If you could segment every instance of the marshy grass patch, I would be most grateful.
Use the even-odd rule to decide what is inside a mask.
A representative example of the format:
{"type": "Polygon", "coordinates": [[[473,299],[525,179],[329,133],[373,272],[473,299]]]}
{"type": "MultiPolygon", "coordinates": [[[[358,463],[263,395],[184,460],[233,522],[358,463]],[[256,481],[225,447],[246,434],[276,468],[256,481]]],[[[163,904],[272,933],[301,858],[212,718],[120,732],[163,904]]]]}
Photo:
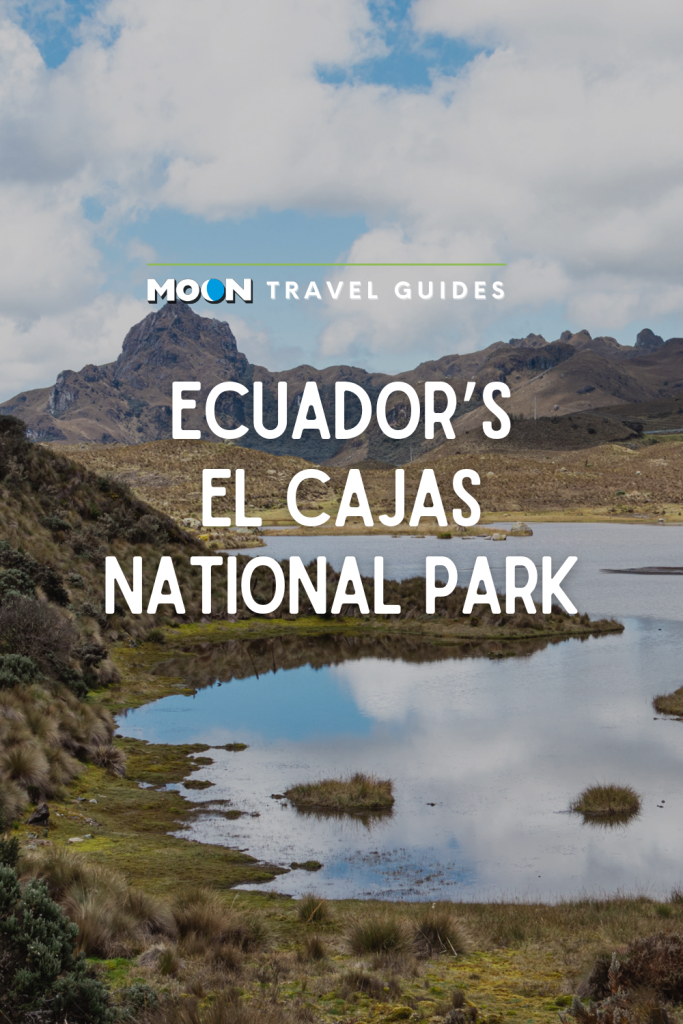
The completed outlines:
{"type": "Polygon", "coordinates": [[[467,934],[448,906],[438,906],[422,909],[413,923],[412,941],[416,954],[426,958],[443,953],[453,956],[465,954],[468,950],[470,945],[467,934]]]}
{"type": "Polygon", "coordinates": [[[319,935],[315,934],[306,939],[303,948],[303,958],[307,960],[316,961],[323,961],[327,956],[327,949],[325,944],[319,935]]]}
{"type": "Polygon", "coordinates": [[[304,862],[291,862],[290,867],[293,870],[303,870],[311,872],[315,872],[319,870],[323,867],[322,863],[316,860],[308,860],[304,862]]]}
{"type": "Polygon", "coordinates": [[[343,812],[382,811],[390,810],[394,806],[393,785],[392,780],[382,780],[371,774],[357,772],[348,776],[335,779],[326,779],[315,782],[298,784],[286,790],[285,794],[295,807],[343,812]]]}
{"type": "Polygon", "coordinates": [[[207,945],[231,945],[243,952],[251,952],[261,949],[267,944],[268,934],[265,924],[259,917],[248,918],[228,906],[216,892],[199,887],[194,887],[187,890],[178,896],[173,906],[173,913],[180,940],[185,950],[203,942],[207,945]]]}
{"type": "Polygon", "coordinates": [[[388,914],[375,914],[368,917],[359,917],[351,923],[347,933],[347,942],[351,952],[362,955],[408,951],[412,942],[405,922],[399,918],[388,914]]]}
{"type": "Polygon", "coordinates": [[[596,784],[586,788],[570,805],[570,811],[584,815],[584,820],[602,823],[624,823],[639,813],[641,809],[641,797],[631,786],[610,784],[596,784]]]}
{"type": "Polygon", "coordinates": [[[679,717],[683,717],[683,687],[681,687],[669,694],[656,695],[653,699],[653,708],[659,713],[679,717]]]}
{"type": "Polygon", "coordinates": [[[304,924],[325,924],[330,922],[331,918],[326,899],[314,893],[307,893],[302,896],[297,905],[297,916],[300,922],[304,924]]]}

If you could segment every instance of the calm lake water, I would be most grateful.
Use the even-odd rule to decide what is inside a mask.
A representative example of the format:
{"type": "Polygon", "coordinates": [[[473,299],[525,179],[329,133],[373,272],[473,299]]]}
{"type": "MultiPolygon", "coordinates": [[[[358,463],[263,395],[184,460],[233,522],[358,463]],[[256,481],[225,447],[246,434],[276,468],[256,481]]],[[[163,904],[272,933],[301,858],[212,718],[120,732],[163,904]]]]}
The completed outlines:
{"type": "Polygon", "coordinates": [[[476,555],[487,554],[498,586],[503,589],[505,555],[527,555],[537,563],[548,553],[557,565],[570,553],[580,558],[564,587],[580,611],[619,618],[626,626],[624,634],[564,642],[502,661],[416,645],[330,642],[238,645],[199,655],[182,664],[197,695],[168,697],[119,718],[120,732],[155,742],[249,743],[246,752],[211,751],[215,763],[192,775],[215,783],[209,790],[184,792],[201,810],[186,837],[246,849],[257,858],[284,866],[314,858],[325,865],[316,874],[295,870],[257,887],[298,895],[311,889],[331,897],[362,896],[408,899],[444,898],[474,900],[513,897],[544,900],[615,890],[666,894],[683,880],[683,723],[655,717],[651,697],[683,685],[683,577],[608,575],[600,569],[683,564],[683,531],[676,527],[540,523],[532,536],[505,542],[367,537],[272,537],[261,551],[282,559],[297,553],[306,561],[324,553],[337,570],[348,553],[357,556],[362,573],[371,574],[375,554],[384,555],[386,577],[403,578],[423,573],[426,554],[446,554],[457,563],[460,583],[466,583],[476,555]],[[295,783],[358,769],[394,779],[396,802],[393,814],[377,820],[333,819],[304,815],[270,796],[295,783]],[[630,783],[643,796],[643,813],[625,827],[604,830],[566,812],[571,798],[594,781],[630,783]],[[246,814],[232,821],[210,808],[220,799],[246,814]]]}

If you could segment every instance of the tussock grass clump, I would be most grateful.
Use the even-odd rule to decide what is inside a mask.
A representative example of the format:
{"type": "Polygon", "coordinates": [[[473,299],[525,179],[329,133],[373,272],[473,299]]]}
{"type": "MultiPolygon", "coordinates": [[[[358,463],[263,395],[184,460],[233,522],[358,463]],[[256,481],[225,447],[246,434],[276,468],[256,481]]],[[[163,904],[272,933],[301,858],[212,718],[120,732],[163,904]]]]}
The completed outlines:
{"type": "Polygon", "coordinates": [[[90,761],[94,764],[105,769],[115,776],[120,777],[125,777],[126,771],[126,756],[124,751],[110,743],[94,747],[91,752],[90,761]]]}
{"type": "Polygon", "coordinates": [[[202,943],[206,946],[230,944],[243,952],[251,952],[264,946],[267,940],[267,932],[261,919],[249,919],[229,909],[218,895],[207,890],[199,888],[189,890],[178,897],[173,907],[173,911],[179,935],[186,948],[202,943]]]}
{"type": "Polygon", "coordinates": [[[450,908],[443,906],[423,909],[413,924],[413,933],[412,937],[415,950],[418,956],[429,957],[442,953],[457,955],[467,952],[469,943],[463,928],[458,922],[450,908]]]}
{"type": "Polygon", "coordinates": [[[385,985],[380,978],[369,974],[359,969],[353,969],[343,974],[339,991],[341,996],[346,1000],[358,993],[364,994],[378,1000],[386,999],[385,985]]]}
{"type": "Polygon", "coordinates": [[[128,956],[138,951],[155,936],[174,938],[177,932],[174,917],[169,907],[145,893],[130,887],[121,875],[104,867],[93,865],[79,855],[64,849],[58,848],[37,854],[24,855],[18,864],[23,878],[39,878],[46,882],[51,898],[57,902],[69,919],[78,926],[78,949],[91,957],[128,956]]]}
{"type": "Polygon", "coordinates": [[[331,919],[327,901],[323,898],[313,893],[307,893],[302,896],[297,905],[297,916],[300,922],[304,924],[323,924],[328,923],[331,919]]]}
{"type": "Polygon", "coordinates": [[[355,953],[363,955],[368,954],[406,951],[410,946],[410,938],[404,923],[398,918],[387,915],[376,915],[366,918],[359,918],[352,923],[347,934],[347,939],[350,950],[355,953]]]}
{"type": "Polygon", "coordinates": [[[296,807],[317,808],[339,811],[373,811],[390,809],[394,805],[393,786],[392,780],[380,780],[374,775],[358,772],[343,778],[321,780],[317,782],[299,784],[286,790],[285,794],[296,807]]]}
{"type": "Polygon", "coordinates": [[[608,819],[624,821],[632,817],[640,811],[641,805],[641,798],[631,786],[596,784],[585,789],[570,805],[570,809],[574,812],[583,814],[585,818],[608,819]]]}
{"type": "Polygon", "coordinates": [[[29,741],[11,746],[0,757],[0,773],[26,790],[35,790],[39,793],[44,793],[48,787],[49,773],[49,767],[47,759],[38,744],[29,741]]]}
{"type": "Polygon", "coordinates": [[[21,813],[30,799],[35,802],[58,795],[82,770],[80,762],[95,761],[111,748],[110,760],[119,764],[121,755],[110,745],[115,726],[110,713],[101,706],[84,704],[64,686],[51,687],[38,683],[16,685],[11,689],[0,689],[0,807],[8,820],[13,820],[21,813]]]}
{"type": "Polygon", "coordinates": [[[320,936],[316,935],[312,935],[306,939],[304,946],[305,957],[310,960],[315,961],[320,961],[326,958],[327,954],[326,946],[320,936]]]}
{"type": "Polygon", "coordinates": [[[658,713],[680,717],[683,717],[683,687],[682,687],[669,694],[656,696],[653,700],[653,707],[658,713]]]}

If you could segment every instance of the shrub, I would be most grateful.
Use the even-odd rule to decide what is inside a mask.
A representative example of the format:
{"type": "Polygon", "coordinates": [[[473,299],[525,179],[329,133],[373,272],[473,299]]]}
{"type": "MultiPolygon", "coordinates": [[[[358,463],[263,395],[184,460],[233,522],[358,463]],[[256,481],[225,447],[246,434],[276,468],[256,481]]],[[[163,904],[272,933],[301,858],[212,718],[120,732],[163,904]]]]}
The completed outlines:
{"type": "Polygon", "coordinates": [[[467,951],[467,942],[463,931],[457,922],[450,908],[441,906],[421,910],[413,926],[413,943],[418,954],[427,957],[442,953],[453,955],[461,954],[467,951]]]}
{"type": "Polygon", "coordinates": [[[35,586],[32,580],[25,572],[20,569],[11,569],[6,569],[0,570],[0,600],[5,600],[10,597],[17,596],[33,596],[35,593],[35,586]]]}
{"type": "Polygon", "coordinates": [[[165,642],[165,635],[163,629],[159,627],[155,627],[148,631],[146,636],[146,640],[150,642],[157,643],[161,644],[165,642]]]}
{"type": "Polygon", "coordinates": [[[618,970],[619,985],[626,988],[647,988],[662,998],[679,1004],[683,999],[683,937],[679,934],[657,933],[644,938],[636,939],[629,944],[618,970]]]}
{"type": "Polygon", "coordinates": [[[140,1013],[155,1009],[159,1004],[158,995],[152,987],[142,982],[134,982],[131,986],[123,988],[118,991],[119,1007],[119,1015],[124,1021],[128,1020],[137,1021],[140,1013]]]}
{"type": "Polygon", "coordinates": [[[12,688],[18,685],[28,685],[40,679],[41,675],[36,664],[31,658],[21,654],[6,654],[0,656],[0,688],[12,688]]]}
{"type": "Polygon", "coordinates": [[[351,926],[348,933],[348,943],[352,952],[359,954],[381,953],[405,950],[409,944],[404,923],[393,917],[386,915],[358,919],[351,926]]]}
{"type": "Polygon", "coordinates": [[[124,531],[124,535],[129,542],[134,543],[146,543],[160,546],[168,542],[168,535],[161,521],[153,515],[149,514],[145,514],[138,519],[131,527],[124,531]]]}
{"type": "Polygon", "coordinates": [[[62,606],[68,605],[69,599],[62,577],[51,565],[38,562],[34,557],[27,553],[13,548],[5,541],[0,541],[0,566],[4,569],[12,569],[19,570],[31,579],[33,584],[41,586],[48,600],[62,606]]]}
{"type": "Polygon", "coordinates": [[[328,923],[330,919],[329,909],[325,899],[313,893],[307,893],[298,901],[297,910],[297,914],[299,921],[305,924],[313,923],[318,924],[328,923]]]}
{"type": "Polygon", "coordinates": [[[11,867],[0,866],[0,961],[2,965],[3,983],[0,989],[0,1010],[5,1019],[17,1024],[26,1024],[38,1020],[68,1020],[77,1024],[108,1024],[114,1020],[106,989],[88,970],[84,961],[74,956],[77,927],[65,918],[60,908],[51,900],[45,883],[34,879],[29,881],[22,891],[15,872],[11,867]]]}
{"type": "Polygon", "coordinates": [[[13,836],[9,837],[6,832],[8,822],[2,809],[0,806],[0,864],[11,868],[15,868],[19,858],[20,852],[20,841],[18,836],[13,836]]]}
{"type": "Polygon", "coordinates": [[[5,602],[0,607],[0,637],[5,651],[33,658],[39,663],[56,658],[61,661],[67,661],[77,640],[77,632],[71,620],[47,603],[23,596],[19,596],[5,602]]]}

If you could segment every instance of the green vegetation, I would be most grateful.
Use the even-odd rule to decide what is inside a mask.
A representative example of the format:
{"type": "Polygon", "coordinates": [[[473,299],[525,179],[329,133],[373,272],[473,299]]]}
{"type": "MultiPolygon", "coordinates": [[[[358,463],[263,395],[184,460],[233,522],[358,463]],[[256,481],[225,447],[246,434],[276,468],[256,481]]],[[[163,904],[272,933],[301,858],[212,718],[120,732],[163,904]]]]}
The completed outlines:
{"type": "Polygon", "coordinates": [[[392,780],[380,780],[376,776],[359,772],[344,778],[320,780],[319,782],[298,784],[286,790],[285,794],[296,807],[344,812],[389,810],[394,805],[393,786],[392,780]]]}
{"type": "Polygon", "coordinates": [[[615,821],[621,823],[630,819],[640,811],[641,803],[640,797],[631,786],[596,784],[585,789],[571,804],[570,810],[582,814],[585,818],[604,819],[615,821]]]}
{"type": "Polygon", "coordinates": [[[305,870],[310,872],[314,872],[319,870],[323,867],[322,863],[316,860],[308,860],[302,863],[296,862],[291,862],[290,867],[293,870],[305,870]]]}
{"type": "Polygon", "coordinates": [[[78,1024],[108,1024],[115,1019],[110,1007],[107,990],[87,967],[84,960],[73,955],[79,932],[77,925],[70,922],[51,898],[44,882],[32,879],[21,889],[15,868],[0,864],[0,966],[2,981],[0,988],[0,1016],[13,1024],[32,1024],[36,1021],[68,1020],[78,1024]]]}
{"type": "MultiPolygon", "coordinates": [[[[0,862],[4,867],[2,922],[20,914],[25,937],[0,930],[0,1012],[14,1022],[108,1021],[110,1012],[133,1024],[301,1024],[311,1021],[434,1019],[473,1020],[474,1004],[490,1024],[505,1012],[535,1021],[555,1019],[560,1001],[576,990],[600,951],[651,935],[664,919],[672,931],[683,930],[683,904],[639,900],[579,901],[552,907],[517,904],[378,905],[372,901],[329,902],[314,893],[298,900],[233,887],[269,881],[282,868],[257,863],[246,853],[181,838],[193,811],[181,790],[204,787],[190,775],[210,760],[206,745],[156,745],[114,736],[111,714],[169,693],[193,692],[211,680],[244,677],[276,665],[322,663],[333,657],[396,656],[397,644],[408,661],[530,652],[547,643],[622,627],[555,610],[549,615],[462,618],[462,589],[443,601],[436,617],[423,616],[424,582],[420,579],[387,585],[385,600],[405,604],[400,621],[346,609],[339,617],[259,618],[239,606],[237,622],[200,621],[200,577],[188,560],[205,547],[119,484],[95,475],[44,447],[28,445],[8,416],[0,426],[0,567],[0,811],[0,862]],[[119,606],[111,617],[102,610],[103,555],[115,553],[128,573],[133,555],[142,555],[147,589],[161,550],[175,559],[188,613],[133,617],[119,606]],[[64,953],[56,980],[45,973],[32,983],[30,1019],[25,1012],[27,993],[14,982],[18,960],[40,974],[43,969],[23,943],[34,934],[31,906],[64,953]],[[29,826],[24,810],[47,797],[50,818],[29,826]],[[44,992],[56,1017],[38,1016],[44,992]],[[15,867],[25,887],[17,897],[15,867]],[[65,1002],[79,991],[78,1008],[65,1002]],[[179,792],[164,787],[185,781],[179,792]],[[78,950],[92,960],[87,969],[78,950]]],[[[353,779],[322,781],[333,788],[323,806],[361,814],[377,804],[372,786],[386,787],[379,802],[391,811],[391,784],[357,775],[355,796],[342,791],[353,779]]],[[[255,576],[256,599],[267,601],[272,584],[267,574],[255,576]]],[[[216,573],[216,608],[224,598],[224,583],[216,573]]],[[[230,743],[223,749],[241,751],[246,744],[230,743]]],[[[317,862],[292,863],[309,871],[317,862]]],[[[329,570],[330,593],[338,578],[329,570]]],[[[365,581],[371,605],[373,583],[365,581]]]]}

